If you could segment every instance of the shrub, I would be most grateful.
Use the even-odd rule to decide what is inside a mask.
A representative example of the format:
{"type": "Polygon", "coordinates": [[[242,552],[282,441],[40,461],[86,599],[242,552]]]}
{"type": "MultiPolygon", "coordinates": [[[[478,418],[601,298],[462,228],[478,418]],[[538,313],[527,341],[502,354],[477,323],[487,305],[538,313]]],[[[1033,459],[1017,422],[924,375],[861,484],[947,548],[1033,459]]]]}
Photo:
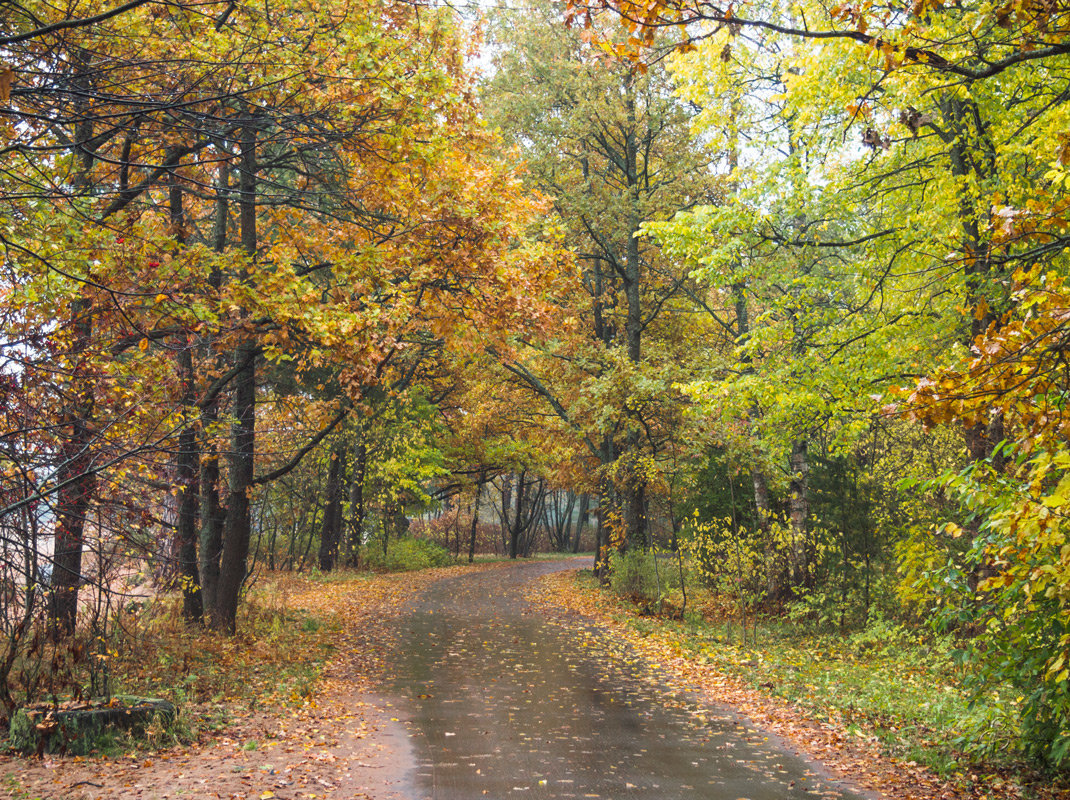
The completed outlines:
{"type": "Polygon", "coordinates": [[[679,574],[675,561],[666,559],[657,564],[655,554],[638,550],[630,550],[624,553],[614,552],[610,557],[610,586],[617,595],[639,601],[656,602],[660,600],[671,590],[680,588],[679,574]]]}
{"type": "Polygon", "coordinates": [[[790,536],[787,527],[776,521],[772,522],[768,532],[740,528],[734,529],[731,518],[703,520],[696,515],[685,523],[681,539],[682,549],[692,557],[699,579],[715,593],[734,596],[738,602],[751,606],[766,598],[769,583],[768,576],[782,572],[786,569],[775,554],[787,551],[790,536]]]}
{"type": "Polygon", "coordinates": [[[377,543],[371,543],[363,548],[362,561],[370,570],[385,572],[408,571],[450,565],[453,561],[453,557],[445,548],[430,541],[408,537],[403,537],[390,541],[385,554],[381,545],[377,543]]]}

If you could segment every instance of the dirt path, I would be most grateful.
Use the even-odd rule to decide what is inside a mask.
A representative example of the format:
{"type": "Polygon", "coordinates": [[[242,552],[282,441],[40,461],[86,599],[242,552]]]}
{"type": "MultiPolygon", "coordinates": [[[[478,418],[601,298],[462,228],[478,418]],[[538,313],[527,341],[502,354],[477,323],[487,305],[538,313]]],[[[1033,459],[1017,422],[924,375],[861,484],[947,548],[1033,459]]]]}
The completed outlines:
{"type": "Polygon", "coordinates": [[[414,781],[417,798],[434,800],[600,798],[615,800],[678,800],[713,798],[760,800],[807,800],[862,797],[844,783],[830,780],[816,764],[789,753],[774,736],[756,729],[728,707],[705,702],[668,684],[665,673],[602,627],[590,626],[577,617],[565,626],[552,625],[521,596],[532,579],[580,566],[571,562],[527,562],[491,572],[462,576],[430,586],[405,622],[392,684],[409,702],[408,720],[420,766],[414,781]]]}
{"type": "Polygon", "coordinates": [[[671,647],[631,640],[598,609],[576,597],[561,570],[588,564],[544,563],[489,566],[493,573],[479,575],[463,567],[327,586],[309,585],[289,602],[346,620],[338,653],[310,704],[236,717],[221,736],[189,746],[113,759],[48,757],[42,760],[0,757],[0,798],[19,800],[158,800],[184,797],[217,800],[399,800],[599,796],[609,798],[739,797],[804,798],[836,791],[810,762],[795,759],[767,742],[781,736],[802,754],[831,764],[837,774],[889,798],[962,798],[916,766],[889,763],[868,747],[845,744],[836,729],[808,721],[792,709],[678,659],[671,647]],[[717,703],[745,709],[758,730],[717,703]],[[399,647],[408,648],[408,659],[386,658],[399,647]],[[695,703],[694,690],[704,692],[714,703],[695,703]],[[774,779],[760,791],[754,776],[774,779]],[[519,602],[521,589],[534,604],[519,602]]]}
{"type": "MultiPolygon", "coordinates": [[[[780,738],[793,753],[822,764],[827,771],[876,796],[890,800],[1021,800],[1023,793],[1011,782],[1002,782],[1000,787],[970,792],[957,788],[916,763],[897,760],[885,755],[875,737],[849,733],[844,725],[813,719],[795,704],[750,687],[740,679],[684,657],[670,636],[641,635],[615,618],[618,609],[614,602],[600,593],[579,593],[571,576],[557,573],[528,586],[527,596],[543,617],[569,629],[580,619],[586,619],[624,642],[646,661],[661,666],[666,682],[685,692],[698,694],[710,703],[730,706],[761,730],[780,738]]],[[[1037,798],[1052,798],[1055,794],[1044,791],[1037,793],[1037,798]]]]}

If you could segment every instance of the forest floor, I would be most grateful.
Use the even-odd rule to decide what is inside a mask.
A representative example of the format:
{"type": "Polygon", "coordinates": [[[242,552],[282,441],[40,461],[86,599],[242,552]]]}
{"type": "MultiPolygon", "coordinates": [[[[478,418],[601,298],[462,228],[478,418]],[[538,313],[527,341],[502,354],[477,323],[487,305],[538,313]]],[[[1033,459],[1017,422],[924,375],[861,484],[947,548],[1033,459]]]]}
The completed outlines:
{"type": "Polygon", "coordinates": [[[407,732],[393,715],[389,704],[374,694],[382,670],[382,656],[393,634],[391,622],[403,613],[407,603],[435,580],[496,565],[452,567],[387,575],[347,573],[311,578],[279,574],[258,591],[239,627],[246,632],[221,646],[217,638],[168,629],[143,634],[138,640],[138,659],[125,661],[125,688],[180,701],[184,728],[177,744],[164,732],[150,732],[148,745],[131,747],[129,742],[89,757],[48,755],[40,759],[0,754],[0,797],[15,800],[172,800],[182,798],[240,800],[299,798],[306,800],[392,800],[409,797],[400,779],[411,764],[407,732]]]}
{"type": "MultiPolygon", "coordinates": [[[[402,800],[410,788],[399,781],[413,759],[406,732],[389,703],[375,693],[383,677],[383,655],[392,642],[394,620],[404,613],[408,602],[434,581],[471,571],[473,567],[459,566],[393,575],[342,574],[317,578],[280,576],[262,590],[244,622],[247,633],[221,644],[216,637],[177,634],[175,627],[145,633],[133,643],[125,667],[136,690],[181,701],[185,728],[178,737],[160,730],[139,746],[129,742],[102,755],[31,758],[0,754],[0,797],[15,800],[168,800],[175,798],[345,800],[402,800]]],[[[821,715],[703,660],[683,648],[676,633],[567,573],[556,573],[531,584],[527,597],[543,609],[547,619],[566,626],[580,615],[608,629],[673,678],[679,688],[734,709],[793,746],[799,754],[828,766],[831,772],[891,800],[1054,800],[1067,795],[1041,781],[1025,786],[998,771],[944,780],[914,761],[893,758],[875,735],[834,714],[821,715]]]]}

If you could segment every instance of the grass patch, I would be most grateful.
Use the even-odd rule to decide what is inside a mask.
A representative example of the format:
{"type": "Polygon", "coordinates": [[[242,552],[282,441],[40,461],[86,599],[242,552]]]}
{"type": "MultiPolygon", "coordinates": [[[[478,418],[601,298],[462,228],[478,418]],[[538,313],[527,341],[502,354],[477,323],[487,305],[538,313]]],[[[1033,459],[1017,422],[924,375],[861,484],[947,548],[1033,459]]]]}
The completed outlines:
{"type": "Polygon", "coordinates": [[[677,625],[673,634],[688,653],[754,688],[760,688],[805,707],[812,718],[838,722],[850,729],[874,733],[894,755],[921,762],[947,775],[961,766],[955,743],[978,711],[958,687],[953,668],[940,658],[933,658],[924,646],[903,644],[878,651],[859,651],[847,637],[803,635],[770,627],[763,631],[761,623],[756,645],[732,640],[722,625],[697,623],[686,630],[677,625]]]}
{"type": "MultiPolygon", "coordinates": [[[[180,709],[179,722],[167,734],[177,741],[191,741],[224,729],[236,713],[302,703],[311,699],[325,662],[334,651],[338,625],[329,618],[289,606],[287,592],[279,581],[256,587],[239,609],[238,634],[227,638],[184,623],[171,600],[121,620],[121,632],[110,669],[114,693],[158,697],[172,701],[180,709]]],[[[163,732],[148,741],[149,746],[165,744],[163,732]]],[[[361,579],[348,576],[336,582],[341,587],[361,579]]]]}
{"type": "MultiPolygon", "coordinates": [[[[963,674],[950,657],[949,643],[886,621],[873,622],[867,629],[845,634],[813,633],[782,619],[749,619],[745,638],[737,618],[726,622],[724,609],[708,596],[697,593],[684,620],[651,616],[649,608],[606,591],[589,571],[580,571],[575,582],[580,593],[600,593],[610,618],[642,638],[658,635],[690,660],[707,665],[749,687],[798,704],[813,719],[835,723],[850,734],[877,738],[888,753],[902,760],[925,765],[942,776],[965,781],[979,763],[962,752],[963,743],[981,729],[1010,740],[1014,731],[1007,726],[1006,704],[993,697],[993,702],[974,702],[961,687],[963,674]]],[[[988,762],[990,771],[1021,766],[988,762]]]]}
{"type": "MultiPolygon", "coordinates": [[[[177,717],[154,719],[131,730],[118,730],[110,726],[61,746],[75,752],[118,754],[140,749],[152,750],[202,740],[228,727],[237,717],[263,709],[310,702],[325,664],[337,648],[339,626],[325,597],[350,597],[362,591],[355,583],[366,579],[350,575],[331,585],[284,575],[254,585],[239,608],[237,636],[222,636],[185,622],[180,615],[181,598],[171,594],[132,603],[109,621],[110,634],[100,653],[91,654],[99,674],[105,676],[110,697],[158,698],[169,701],[178,709],[177,717]],[[320,602],[292,603],[296,591],[316,595],[320,602]]],[[[89,695],[78,674],[72,688],[54,699],[61,711],[89,695]]],[[[13,738],[0,746],[21,747],[13,738]]]]}
{"type": "Polygon", "coordinates": [[[361,563],[369,569],[378,572],[396,572],[420,570],[451,565],[456,563],[452,554],[445,548],[428,540],[409,537],[402,537],[390,540],[384,553],[381,543],[374,543],[363,546],[361,553],[361,563]]]}
{"type": "Polygon", "coordinates": [[[0,784],[5,792],[4,796],[13,800],[43,800],[41,795],[23,788],[21,777],[14,773],[7,773],[0,782],[0,784]]]}

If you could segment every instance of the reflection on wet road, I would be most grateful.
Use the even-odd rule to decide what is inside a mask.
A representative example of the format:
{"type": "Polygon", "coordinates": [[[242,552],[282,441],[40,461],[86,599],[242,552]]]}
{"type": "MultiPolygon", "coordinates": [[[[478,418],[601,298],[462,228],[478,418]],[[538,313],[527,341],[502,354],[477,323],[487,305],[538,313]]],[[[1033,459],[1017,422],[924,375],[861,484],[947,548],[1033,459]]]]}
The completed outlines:
{"type": "Polygon", "coordinates": [[[646,799],[704,798],[712,800],[799,800],[823,797],[858,797],[817,778],[805,763],[777,748],[725,710],[705,707],[664,687],[636,657],[598,632],[578,626],[572,631],[545,622],[520,598],[522,583],[547,572],[581,565],[576,561],[522,564],[436,583],[420,601],[402,636],[395,689],[407,700],[419,767],[415,777],[416,797],[441,800],[577,798],[646,799]]]}

